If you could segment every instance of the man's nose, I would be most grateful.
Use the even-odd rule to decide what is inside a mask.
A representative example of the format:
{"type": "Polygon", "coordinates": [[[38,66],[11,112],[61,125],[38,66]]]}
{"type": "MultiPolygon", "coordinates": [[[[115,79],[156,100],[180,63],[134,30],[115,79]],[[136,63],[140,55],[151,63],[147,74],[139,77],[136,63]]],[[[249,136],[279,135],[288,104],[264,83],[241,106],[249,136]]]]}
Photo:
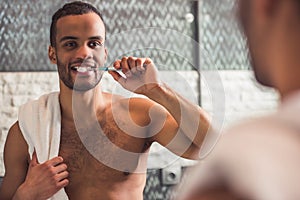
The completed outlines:
{"type": "Polygon", "coordinates": [[[87,45],[83,45],[79,47],[76,53],[76,57],[79,58],[83,59],[90,58],[92,57],[92,53],[91,48],[90,49],[87,45]]]}

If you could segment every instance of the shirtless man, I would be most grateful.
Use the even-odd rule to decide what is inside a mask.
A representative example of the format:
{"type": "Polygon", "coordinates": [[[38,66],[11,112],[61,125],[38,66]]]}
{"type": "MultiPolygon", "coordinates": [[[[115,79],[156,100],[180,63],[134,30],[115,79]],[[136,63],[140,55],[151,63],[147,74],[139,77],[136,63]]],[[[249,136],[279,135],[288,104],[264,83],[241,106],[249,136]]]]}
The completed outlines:
{"type": "Polygon", "coordinates": [[[198,199],[215,200],[252,199],[259,200],[266,199],[271,200],[300,199],[300,176],[299,172],[300,164],[300,119],[300,61],[299,57],[300,47],[300,1],[278,0],[238,0],[238,14],[242,29],[247,39],[251,62],[257,81],[263,85],[275,88],[280,93],[280,102],[278,111],[272,114],[243,122],[227,130],[206,160],[195,168],[189,179],[186,179],[186,183],[179,186],[182,190],[181,195],[178,196],[178,200],[191,200],[198,199]]]}
{"type": "MultiPolygon", "coordinates": [[[[91,199],[122,200],[142,199],[146,178],[146,165],[147,153],[151,145],[155,141],[165,146],[173,152],[182,157],[193,159],[197,159],[200,147],[210,126],[209,120],[205,112],[199,107],[190,103],[175,92],[159,81],[154,63],[149,59],[126,57],[114,62],[113,67],[117,69],[121,69],[125,76],[121,76],[118,72],[114,71],[109,72],[113,78],[121,84],[127,90],[147,96],[149,98],[126,98],[108,93],[102,91],[99,83],[104,72],[95,69],[105,64],[107,56],[107,50],[104,45],[105,41],[105,25],[99,12],[91,5],[80,2],[75,2],[64,5],[53,17],[51,28],[51,44],[49,48],[49,57],[52,63],[57,65],[58,69],[60,90],[58,96],[61,119],[61,130],[54,134],[60,134],[59,149],[56,155],[42,161],[40,155],[48,152],[48,148],[39,148],[37,144],[32,144],[26,139],[20,119],[13,125],[9,131],[4,150],[5,173],[0,194],[0,200],[13,199],[31,200],[36,199],[56,199],[87,200],[91,199]],[[66,193],[66,197],[54,197],[57,193],[62,191],[66,193]]],[[[27,113],[28,119],[35,113],[27,113]]]]}

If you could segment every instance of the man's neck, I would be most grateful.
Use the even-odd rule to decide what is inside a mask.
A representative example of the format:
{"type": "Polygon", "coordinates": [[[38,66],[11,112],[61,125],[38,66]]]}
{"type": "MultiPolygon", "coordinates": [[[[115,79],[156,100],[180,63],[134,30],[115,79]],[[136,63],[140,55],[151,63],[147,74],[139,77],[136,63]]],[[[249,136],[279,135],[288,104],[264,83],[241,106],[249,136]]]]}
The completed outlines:
{"type": "Polygon", "coordinates": [[[61,108],[62,116],[63,120],[74,121],[79,121],[84,124],[96,120],[96,113],[105,109],[105,101],[100,85],[98,85],[94,88],[90,90],[83,92],[73,90],[66,87],[65,85],[61,84],[60,88],[60,92],[59,99],[61,108]]]}

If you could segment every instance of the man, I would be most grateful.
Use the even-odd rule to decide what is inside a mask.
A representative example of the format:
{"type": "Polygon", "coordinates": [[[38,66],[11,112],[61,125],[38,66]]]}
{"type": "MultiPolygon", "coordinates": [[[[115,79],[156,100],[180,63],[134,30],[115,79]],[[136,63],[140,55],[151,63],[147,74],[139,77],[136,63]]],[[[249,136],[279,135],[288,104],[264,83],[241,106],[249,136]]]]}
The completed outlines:
{"type": "Polygon", "coordinates": [[[197,167],[188,180],[180,187],[184,188],[178,199],[182,200],[193,199],[266,199],[271,200],[278,199],[300,199],[300,176],[299,172],[300,164],[300,140],[299,136],[300,130],[299,116],[300,110],[300,61],[299,57],[300,47],[300,1],[278,0],[238,0],[240,22],[248,42],[252,64],[256,78],[261,84],[276,88],[281,95],[281,104],[277,113],[241,124],[227,131],[223,136],[208,159],[197,167]]]}
{"type": "Polygon", "coordinates": [[[81,2],[73,2],[65,5],[53,15],[51,29],[51,44],[49,48],[49,57],[52,64],[57,64],[60,81],[60,92],[44,95],[40,99],[24,105],[19,110],[19,120],[10,128],[5,146],[4,159],[6,171],[0,194],[0,200],[9,199],[68,199],[77,200],[100,199],[111,200],[142,199],[146,176],[146,164],[147,154],[151,145],[155,141],[165,146],[178,155],[187,158],[198,159],[199,150],[210,124],[208,118],[202,109],[186,100],[159,81],[154,63],[150,59],[127,57],[115,61],[113,65],[116,70],[122,70],[123,76],[117,71],[109,71],[112,77],[126,89],[149,98],[126,98],[101,91],[100,81],[104,72],[102,67],[105,63],[108,54],[105,45],[105,26],[99,11],[89,4],[81,2]]]}

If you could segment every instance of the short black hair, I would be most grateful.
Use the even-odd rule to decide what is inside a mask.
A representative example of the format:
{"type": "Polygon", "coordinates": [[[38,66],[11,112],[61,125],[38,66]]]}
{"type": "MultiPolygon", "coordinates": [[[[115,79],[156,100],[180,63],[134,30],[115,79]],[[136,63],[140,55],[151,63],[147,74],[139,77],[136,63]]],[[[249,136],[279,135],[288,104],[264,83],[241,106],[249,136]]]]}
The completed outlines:
{"type": "Polygon", "coordinates": [[[63,7],[56,11],[54,15],[52,16],[52,20],[50,28],[50,42],[51,46],[55,47],[56,45],[56,32],[57,34],[56,25],[58,20],[63,17],[71,15],[80,15],[90,13],[92,12],[97,14],[103,22],[104,23],[103,17],[102,16],[98,9],[96,8],[92,5],[91,4],[80,1],[73,1],[75,2],[68,3],[63,6],[63,7]]]}

